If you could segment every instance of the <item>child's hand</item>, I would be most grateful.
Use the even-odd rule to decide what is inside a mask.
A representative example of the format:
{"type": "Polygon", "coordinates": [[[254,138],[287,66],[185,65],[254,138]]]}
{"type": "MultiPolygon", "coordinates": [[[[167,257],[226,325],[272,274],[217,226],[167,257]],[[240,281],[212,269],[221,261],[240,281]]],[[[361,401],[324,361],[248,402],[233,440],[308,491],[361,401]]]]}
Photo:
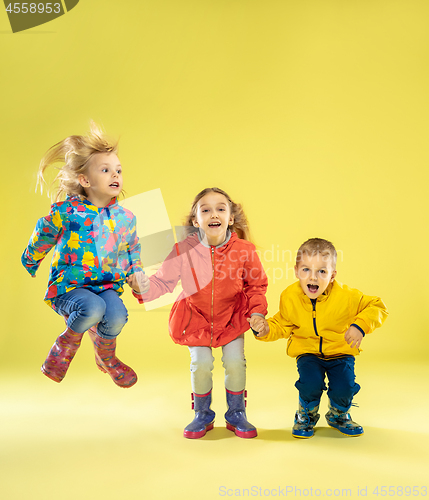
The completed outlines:
{"type": "Polygon", "coordinates": [[[345,335],[345,339],[346,341],[352,348],[356,346],[358,348],[359,348],[363,338],[363,336],[359,329],[353,326],[349,326],[351,327],[346,331],[345,335]]]}
{"type": "Polygon", "coordinates": [[[269,326],[267,322],[264,317],[257,315],[255,315],[250,318],[247,318],[250,324],[250,327],[255,331],[260,333],[256,334],[254,334],[258,337],[262,337],[266,336],[269,332],[269,326]]]}
{"type": "Polygon", "coordinates": [[[126,278],[127,284],[137,293],[143,294],[149,291],[150,286],[150,282],[148,276],[141,271],[138,272],[131,275],[126,278]]]}

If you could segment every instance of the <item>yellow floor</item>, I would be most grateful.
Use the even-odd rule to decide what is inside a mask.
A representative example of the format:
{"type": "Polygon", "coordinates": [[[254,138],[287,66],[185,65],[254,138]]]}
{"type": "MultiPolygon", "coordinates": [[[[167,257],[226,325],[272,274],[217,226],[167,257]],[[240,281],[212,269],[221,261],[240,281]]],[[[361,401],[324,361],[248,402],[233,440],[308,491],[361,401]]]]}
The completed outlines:
{"type": "MultiPolygon", "coordinates": [[[[148,331],[142,332],[136,321],[128,326],[128,337],[122,340],[120,352],[123,359],[133,365],[139,375],[139,382],[131,389],[117,389],[107,375],[96,370],[89,338],[85,338],[65,380],[59,385],[40,374],[41,353],[50,346],[39,346],[22,376],[18,364],[6,365],[1,378],[1,498],[11,500],[52,498],[69,499],[213,499],[221,497],[273,497],[336,496],[358,498],[366,492],[369,499],[381,496],[381,486],[391,487],[396,496],[413,491],[423,497],[427,480],[429,439],[427,417],[429,410],[427,395],[428,365],[401,365],[395,362],[376,365],[374,355],[361,356],[357,363],[358,380],[363,389],[355,398],[359,405],[351,414],[366,429],[363,437],[349,439],[327,425],[323,416],[327,409],[325,395],[321,407],[322,416],[312,440],[292,439],[291,430],[297,399],[295,387],[296,371],[293,361],[284,355],[282,344],[274,343],[265,348],[248,336],[246,351],[248,363],[248,419],[258,427],[258,438],[247,440],[238,438],[224,427],[223,414],[225,410],[222,367],[218,358],[215,365],[213,407],[217,414],[215,429],[199,440],[187,440],[182,437],[183,428],[190,420],[188,349],[173,345],[168,337],[160,335],[158,343],[151,343],[148,331]],[[373,493],[378,485],[379,495],[373,493]]],[[[163,312],[154,318],[167,319],[163,312]]]]}
{"type": "MultiPolygon", "coordinates": [[[[421,292],[421,256],[429,244],[427,225],[429,75],[428,54],[429,1],[284,0],[258,1],[170,0],[166,1],[82,0],[73,10],[58,19],[27,32],[12,34],[6,13],[0,14],[1,118],[3,181],[2,254],[2,323],[0,335],[0,500],[147,500],[287,497],[296,498],[323,496],[358,498],[425,497],[422,486],[429,484],[427,295],[421,292]],[[180,225],[195,195],[207,186],[220,186],[244,207],[270,282],[267,295],[271,315],[276,313],[281,291],[294,279],[295,250],[310,236],[331,238],[339,249],[339,281],[384,298],[391,314],[384,327],[363,339],[364,351],[357,361],[357,379],[362,387],[351,415],[366,429],[362,438],[348,438],[325,425],[326,395],[314,439],[294,440],[290,434],[297,403],[295,363],[284,354],[285,341],[265,345],[246,333],[248,419],[258,427],[259,437],[249,440],[239,439],[224,428],[225,402],[219,352],[215,368],[213,409],[217,412],[216,428],[200,441],[182,438],[183,427],[193,418],[190,408],[189,353],[167,337],[167,311],[145,313],[128,291],[124,294],[131,317],[119,340],[119,356],[137,371],[140,382],[130,390],[119,389],[96,368],[87,335],[63,383],[56,384],[42,375],[39,368],[64,323],[43,303],[52,252],[32,280],[18,262],[38,218],[48,214],[49,198],[34,193],[38,165],[44,150],[67,135],[85,133],[91,117],[111,135],[119,138],[127,198],[160,188],[171,225],[180,225]]],[[[153,211],[138,219],[138,228],[157,233],[160,213],[153,211]]]]}

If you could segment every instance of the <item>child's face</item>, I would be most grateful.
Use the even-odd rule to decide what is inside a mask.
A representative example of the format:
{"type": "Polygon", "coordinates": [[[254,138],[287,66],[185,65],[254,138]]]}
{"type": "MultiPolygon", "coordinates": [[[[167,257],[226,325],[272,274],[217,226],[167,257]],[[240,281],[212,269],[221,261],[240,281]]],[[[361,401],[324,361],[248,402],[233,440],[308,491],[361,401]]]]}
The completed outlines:
{"type": "Polygon", "coordinates": [[[319,253],[310,256],[304,253],[302,253],[300,262],[295,267],[295,274],[299,281],[303,292],[311,299],[315,299],[324,293],[330,282],[333,282],[337,272],[334,267],[330,256],[323,256],[319,253]]]}
{"type": "Polygon", "coordinates": [[[208,244],[215,246],[224,242],[226,237],[227,226],[233,223],[233,217],[231,213],[228,201],[224,195],[214,192],[210,192],[200,199],[197,205],[196,215],[193,222],[194,226],[202,229],[206,235],[208,244]]]}
{"type": "Polygon", "coordinates": [[[106,206],[112,199],[121,193],[123,184],[122,175],[122,168],[119,160],[116,154],[112,153],[97,153],[92,159],[87,170],[86,174],[81,174],[78,178],[86,193],[89,201],[95,205],[101,207],[106,206]]]}

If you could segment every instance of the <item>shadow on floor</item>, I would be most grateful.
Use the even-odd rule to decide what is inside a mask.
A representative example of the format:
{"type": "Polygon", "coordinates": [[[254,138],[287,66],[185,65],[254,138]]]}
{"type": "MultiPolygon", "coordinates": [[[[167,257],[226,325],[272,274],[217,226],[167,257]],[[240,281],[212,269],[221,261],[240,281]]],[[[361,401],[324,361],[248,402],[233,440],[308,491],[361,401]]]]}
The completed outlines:
{"type": "Polygon", "coordinates": [[[297,441],[299,440],[304,441],[322,437],[323,438],[345,439],[349,439],[350,437],[344,435],[335,429],[325,426],[327,427],[316,427],[314,437],[305,439],[292,437],[292,428],[280,429],[258,429],[258,437],[263,440],[270,441],[297,441]]]}
{"type": "MultiPolygon", "coordinates": [[[[349,439],[352,437],[344,435],[337,430],[326,426],[315,427],[315,433],[313,438],[302,439],[293,437],[291,428],[277,429],[268,429],[258,428],[258,435],[256,439],[267,441],[305,441],[318,438],[341,439],[349,439]]],[[[235,434],[224,427],[219,426],[215,426],[213,430],[207,432],[207,434],[201,439],[211,441],[221,440],[225,439],[236,438],[235,434]]]]}

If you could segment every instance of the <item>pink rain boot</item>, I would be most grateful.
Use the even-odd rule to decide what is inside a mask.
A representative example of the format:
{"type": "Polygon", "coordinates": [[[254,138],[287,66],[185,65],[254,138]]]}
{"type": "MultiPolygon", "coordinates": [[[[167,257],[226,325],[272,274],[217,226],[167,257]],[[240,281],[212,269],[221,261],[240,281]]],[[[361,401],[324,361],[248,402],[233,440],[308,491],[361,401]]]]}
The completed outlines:
{"type": "Polygon", "coordinates": [[[81,344],[83,333],[77,333],[68,328],[59,336],[58,336],[41,368],[41,370],[47,377],[56,382],[61,382],[65,376],[72,360],[81,344]]]}
{"type": "Polygon", "coordinates": [[[96,326],[89,328],[88,333],[94,345],[96,363],[99,369],[104,372],[109,374],[116,385],[120,387],[127,388],[133,386],[137,381],[137,376],[133,369],[124,364],[115,356],[116,344],[116,338],[110,339],[110,340],[102,338],[96,333],[96,326]]]}

